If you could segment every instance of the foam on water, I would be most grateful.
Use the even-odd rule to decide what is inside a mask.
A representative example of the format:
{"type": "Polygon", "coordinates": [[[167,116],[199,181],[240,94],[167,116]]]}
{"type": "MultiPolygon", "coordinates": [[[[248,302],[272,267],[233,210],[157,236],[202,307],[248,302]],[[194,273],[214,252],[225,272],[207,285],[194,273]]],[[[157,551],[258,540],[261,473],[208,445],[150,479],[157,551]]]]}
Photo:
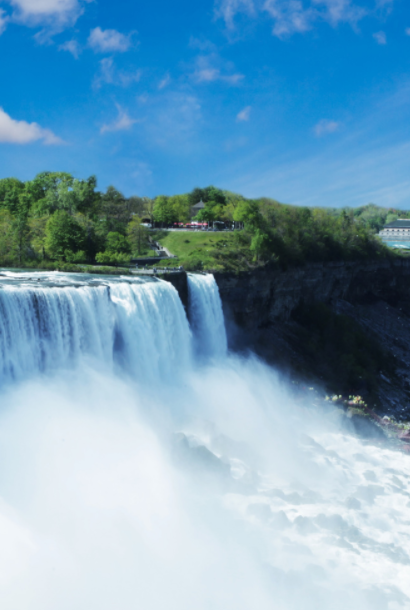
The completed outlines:
{"type": "Polygon", "coordinates": [[[220,333],[221,305],[212,276],[190,276],[191,326],[198,352],[202,342],[207,361],[192,367],[191,332],[177,293],[167,283],[66,277],[61,274],[36,276],[8,276],[0,290],[3,387],[0,414],[0,607],[4,610],[135,610],[227,610],[347,610],[397,610],[410,608],[410,459],[402,453],[358,439],[343,428],[337,410],[319,410],[294,400],[272,370],[254,358],[243,359],[226,353],[226,336],[220,333]]]}

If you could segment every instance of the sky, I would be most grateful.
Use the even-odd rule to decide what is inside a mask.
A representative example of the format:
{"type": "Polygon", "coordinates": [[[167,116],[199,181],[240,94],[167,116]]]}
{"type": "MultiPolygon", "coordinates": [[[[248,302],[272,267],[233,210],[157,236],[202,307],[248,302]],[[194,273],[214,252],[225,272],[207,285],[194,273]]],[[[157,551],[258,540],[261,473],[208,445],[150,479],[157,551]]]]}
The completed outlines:
{"type": "Polygon", "coordinates": [[[369,203],[410,209],[410,0],[152,0],[148,2],[125,0],[0,0],[0,177],[14,176],[26,181],[42,171],[67,171],[82,179],[95,173],[101,190],[112,184],[126,195],[152,196],[187,192],[196,186],[214,185],[253,197],[265,196],[297,205],[356,206],[369,203]]]}

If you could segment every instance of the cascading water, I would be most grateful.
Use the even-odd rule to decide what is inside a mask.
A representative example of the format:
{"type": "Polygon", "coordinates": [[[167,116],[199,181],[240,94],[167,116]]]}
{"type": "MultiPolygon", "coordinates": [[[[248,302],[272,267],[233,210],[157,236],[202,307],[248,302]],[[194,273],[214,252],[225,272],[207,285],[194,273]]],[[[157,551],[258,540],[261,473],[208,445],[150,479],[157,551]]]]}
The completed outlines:
{"type": "Polygon", "coordinates": [[[5,284],[0,291],[0,382],[22,378],[41,372],[46,372],[74,366],[86,357],[95,359],[107,364],[117,363],[125,370],[142,379],[170,377],[180,367],[188,367],[190,352],[190,332],[182,304],[174,287],[167,282],[149,281],[143,283],[124,280],[94,283],[81,282],[75,285],[55,286],[39,285],[27,282],[5,284]]]}
{"type": "Polygon", "coordinates": [[[361,441],[341,427],[337,409],[318,411],[311,406],[294,402],[272,370],[253,358],[243,359],[227,354],[221,305],[214,279],[207,275],[189,276],[191,329],[175,289],[166,282],[77,277],[60,274],[8,274],[0,280],[0,335],[2,387],[0,397],[0,606],[2,610],[164,610],[254,610],[405,610],[410,607],[410,559],[409,555],[410,459],[402,453],[361,441]],[[199,356],[207,356],[206,364],[191,366],[191,330],[199,356]]]}
{"type": "Polygon", "coordinates": [[[227,351],[227,341],[223,314],[220,300],[218,287],[213,276],[209,274],[200,275],[196,274],[188,275],[189,299],[189,307],[191,323],[194,333],[194,338],[195,348],[198,355],[205,358],[214,357],[222,357],[226,355],[227,351]]]}

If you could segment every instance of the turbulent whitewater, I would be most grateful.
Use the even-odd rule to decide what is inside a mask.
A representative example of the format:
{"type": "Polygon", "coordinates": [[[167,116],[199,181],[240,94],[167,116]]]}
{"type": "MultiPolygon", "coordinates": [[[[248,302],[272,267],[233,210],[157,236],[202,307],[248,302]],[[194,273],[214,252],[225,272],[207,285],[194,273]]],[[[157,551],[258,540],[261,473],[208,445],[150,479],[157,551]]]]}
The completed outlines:
{"type": "Polygon", "coordinates": [[[173,285],[159,280],[97,278],[53,273],[22,274],[6,272],[0,280],[0,595],[1,610],[169,610],[394,610],[410,608],[410,457],[360,440],[343,428],[337,410],[319,411],[294,400],[274,371],[254,358],[240,358],[228,353],[225,326],[217,287],[212,275],[189,276],[189,306],[186,312],[173,285]]]}

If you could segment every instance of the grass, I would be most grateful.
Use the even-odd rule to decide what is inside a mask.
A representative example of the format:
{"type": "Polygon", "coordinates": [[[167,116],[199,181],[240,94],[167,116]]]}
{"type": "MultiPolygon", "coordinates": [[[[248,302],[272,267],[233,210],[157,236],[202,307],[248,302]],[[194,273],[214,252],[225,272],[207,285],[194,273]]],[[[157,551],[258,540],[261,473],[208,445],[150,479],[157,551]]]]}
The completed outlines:
{"type": "Polygon", "coordinates": [[[252,258],[248,248],[239,242],[234,232],[216,232],[200,231],[196,232],[158,231],[152,233],[152,237],[166,247],[170,252],[179,258],[176,259],[161,260],[158,266],[172,267],[180,264],[188,271],[202,270],[209,271],[231,271],[238,272],[250,269],[252,258]]]}

